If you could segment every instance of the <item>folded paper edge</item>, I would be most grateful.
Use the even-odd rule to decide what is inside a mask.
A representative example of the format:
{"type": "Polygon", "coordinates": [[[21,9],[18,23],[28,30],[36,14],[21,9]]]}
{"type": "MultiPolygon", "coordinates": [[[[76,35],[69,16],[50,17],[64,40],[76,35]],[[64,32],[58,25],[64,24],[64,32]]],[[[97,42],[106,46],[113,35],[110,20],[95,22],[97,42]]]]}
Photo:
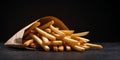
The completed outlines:
{"type": "Polygon", "coordinates": [[[31,25],[40,20],[41,19],[39,19],[35,21],[26,26],[19,31],[15,34],[3,44],[6,46],[11,47],[23,48],[22,40],[25,30],[31,26],[31,25]]]}

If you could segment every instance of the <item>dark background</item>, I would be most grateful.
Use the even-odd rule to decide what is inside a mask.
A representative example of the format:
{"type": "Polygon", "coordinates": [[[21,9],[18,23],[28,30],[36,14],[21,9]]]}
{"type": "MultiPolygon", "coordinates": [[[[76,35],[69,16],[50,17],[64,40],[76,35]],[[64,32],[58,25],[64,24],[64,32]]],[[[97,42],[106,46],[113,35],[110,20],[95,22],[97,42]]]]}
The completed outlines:
{"type": "Polygon", "coordinates": [[[115,2],[108,0],[109,1],[105,0],[83,1],[80,0],[76,1],[71,1],[67,0],[65,1],[60,0],[56,1],[4,1],[0,2],[0,22],[0,42],[4,42],[8,40],[14,34],[25,26],[34,21],[42,17],[51,15],[57,17],[63,21],[70,29],[74,29],[77,32],[90,31],[90,34],[85,37],[89,39],[90,39],[91,42],[120,42],[118,34],[119,32],[118,27],[119,29],[118,16],[118,10],[119,12],[118,2],[113,3],[115,2]]]}

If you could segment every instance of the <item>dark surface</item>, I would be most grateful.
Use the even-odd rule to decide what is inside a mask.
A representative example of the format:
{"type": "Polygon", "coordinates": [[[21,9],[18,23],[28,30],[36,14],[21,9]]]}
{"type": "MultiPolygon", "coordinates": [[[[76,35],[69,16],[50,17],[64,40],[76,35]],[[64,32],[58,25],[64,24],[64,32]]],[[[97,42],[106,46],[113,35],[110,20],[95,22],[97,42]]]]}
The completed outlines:
{"type": "Polygon", "coordinates": [[[99,43],[97,44],[102,44],[104,47],[104,49],[100,50],[90,50],[83,52],[74,52],[76,51],[66,52],[67,51],[63,52],[50,52],[38,51],[34,51],[22,49],[9,48],[4,46],[3,43],[0,43],[0,60],[120,60],[120,43],[99,43]]]}

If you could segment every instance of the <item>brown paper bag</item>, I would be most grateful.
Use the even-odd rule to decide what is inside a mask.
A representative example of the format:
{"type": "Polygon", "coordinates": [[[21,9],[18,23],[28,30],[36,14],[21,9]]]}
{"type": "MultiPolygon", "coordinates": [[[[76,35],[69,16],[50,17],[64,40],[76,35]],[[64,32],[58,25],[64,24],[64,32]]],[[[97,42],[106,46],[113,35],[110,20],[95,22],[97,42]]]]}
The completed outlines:
{"type": "Polygon", "coordinates": [[[39,21],[41,24],[42,25],[52,20],[54,20],[56,26],[57,26],[61,29],[65,29],[65,30],[69,28],[59,19],[55,17],[51,16],[47,16],[42,18],[41,18],[33,22],[25,27],[19,31],[14,35],[7,41],[4,43],[5,46],[10,47],[23,48],[24,48],[23,43],[22,45],[22,40],[25,30],[27,29],[33,24],[37,21],[39,21]]]}

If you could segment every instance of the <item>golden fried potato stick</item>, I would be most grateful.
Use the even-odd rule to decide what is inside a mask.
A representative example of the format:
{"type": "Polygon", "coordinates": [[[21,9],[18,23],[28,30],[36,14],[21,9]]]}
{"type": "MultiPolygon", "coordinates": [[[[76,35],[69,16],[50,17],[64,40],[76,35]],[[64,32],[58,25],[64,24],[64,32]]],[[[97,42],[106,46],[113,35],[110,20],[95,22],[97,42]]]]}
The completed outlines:
{"type": "Polygon", "coordinates": [[[104,46],[95,44],[87,43],[85,44],[91,48],[100,49],[101,49],[104,48],[102,47],[104,46]]]}
{"type": "Polygon", "coordinates": [[[63,32],[51,25],[50,24],[50,29],[61,36],[62,37],[66,36],[65,35],[63,32]]]}
{"type": "Polygon", "coordinates": [[[71,47],[69,45],[65,45],[66,51],[71,51],[71,47]]]}
{"type": "Polygon", "coordinates": [[[84,50],[86,50],[90,49],[90,47],[86,45],[82,46],[82,47],[86,49],[84,50]]]}
{"type": "Polygon", "coordinates": [[[71,35],[71,38],[77,40],[81,42],[79,43],[85,43],[91,41],[89,39],[81,37],[76,37],[78,36],[71,35]]]}
{"type": "Polygon", "coordinates": [[[46,28],[45,30],[47,33],[51,33],[52,32],[50,28],[46,28]]]}
{"type": "Polygon", "coordinates": [[[50,25],[54,24],[54,21],[53,20],[39,27],[40,29],[44,29],[50,26],[50,25]]]}
{"type": "Polygon", "coordinates": [[[74,45],[75,46],[71,46],[74,50],[82,52],[82,51],[86,51],[84,50],[86,49],[80,46],[74,45]]]}
{"type": "Polygon", "coordinates": [[[35,22],[33,25],[28,28],[24,34],[24,38],[27,34],[29,34],[31,30],[40,25],[40,22],[35,22]]]}
{"type": "Polygon", "coordinates": [[[26,41],[22,44],[26,47],[28,47],[32,42],[33,44],[33,41],[35,40],[31,39],[26,41]]]}
{"type": "Polygon", "coordinates": [[[86,31],[86,32],[75,33],[71,35],[78,36],[85,36],[90,33],[88,32],[90,31],[86,31]]]}
{"type": "Polygon", "coordinates": [[[46,45],[50,45],[50,41],[48,40],[49,39],[44,36],[41,36],[42,39],[44,44],[46,45]]]}
{"type": "Polygon", "coordinates": [[[42,40],[36,35],[32,33],[28,34],[42,47],[45,51],[50,51],[50,50],[49,46],[43,44],[42,40]]]}
{"type": "Polygon", "coordinates": [[[63,38],[63,42],[67,43],[69,45],[79,45],[80,44],[79,41],[72,39],[66,36],[63,38]]]}
{"type": "Polygon", "coordinates": [[[61,52],[65,51],[64,50],[64,45],[63,47],[62,45],[58,47],[58,50],[61,52]]]}
{"type": "Polygon", "coordinates": [[[62,31],[64,33],[66,34],[64,35],[69,35],[69,36],[73,34],[74,32],[74,30],[59,30],[62,31]]]}
{"type": "Polygon", "coordinates": [[[90,40],[86,38],[80,37],[79,37],[82,41],[87,42],[91,41],[90,40]]]}
{"type": "Polygon", "coordinates": [[[52,33],[52,36],[53,34],[56,38],[57,39],[61,39],[61,36],[58,34],[52,33]]]}
{"type": "Polygon", "coordinates": [[[56,39],[56,37],[46,32],[41,29],[36,27],[35,30],[40,34],[53,41],[57,40],[56,39]]]}
{"type": "Polygon", "coordinates": [[[53,50],[57,52],[58,52],[58,46],[53,46],[53,50]]]}
{"type": "Polygon", "coordinates": [[[53,46],[62,45],[62,41],[51,41],[50,45],[55,45],[53,46]]]}

